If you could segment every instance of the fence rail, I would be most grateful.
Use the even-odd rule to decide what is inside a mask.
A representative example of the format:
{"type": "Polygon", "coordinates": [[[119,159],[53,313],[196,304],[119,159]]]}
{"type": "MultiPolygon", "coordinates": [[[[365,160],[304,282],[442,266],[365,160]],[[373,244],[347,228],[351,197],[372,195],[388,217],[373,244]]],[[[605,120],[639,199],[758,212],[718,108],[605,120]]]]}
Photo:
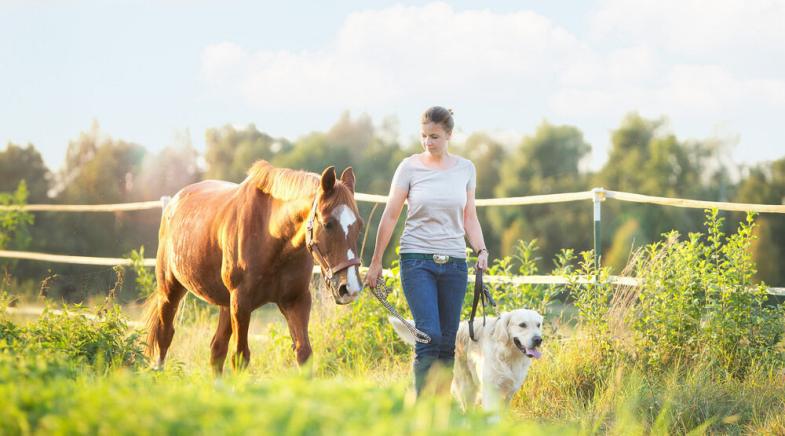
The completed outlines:
{"type": "MultiPolygon", "coordinates": [[[[132,265],[132,260],[125,258],[116,258],[94,257],[63,255],[22,251],[0,250],[0,257],[5,258],[9,258],[31,260],[59,263],[89,265],[105,266],[128,265],[132,265]]],[[[144,266],[151,267],[155,266],[155,259],[151,258],[142,259],[144,266]]]]}
{"type": "MultiPolygon", "coordinates": [[[[754,204],[708,201],[654,196],[595,188],[590,191],[476,200],[476,206],[507,206],[530,205],[592,200],[594,208],[594,245],[595,261],[598,266],[601,254],[600,238],[601,204],[608,199],[630,202],[689,208],[715,208],[719,210],[742,212],[775,213],[785,214],[785,205],[754,204]]],[[[48,211],[55,212],[114,212],[164,208],[170,197],[163,197],[159,200],[117,204],[83,205],[37,204],[18,206],[0,206],[0,211],[17,210],[36,212],[48,211]]],[[[131,264],[130,259],[75,256],[4,250],[0,250],[0,257],[63,263],[110,266],[131,264]]],[[[489,282],[504,281],[516,284],[569,284],[569,278],[558,276],[541,276],[517,276],[512,278],[496,277],[488,277],[489,282]]],[[[355,193],[355,199],[361,202],[386,203],[388,196],[362,193],[355,193]]],[[[610,276],[611,283],[633,286],[640,286],[640,280],[630,277],[610,276]]],[[[785,296],[785,288],[768,288],[769,294],[785,296]]],[[[148,258],[143,260],[145,266],[155,266],[155,259],[148,258]]],[[[591,282],[591,278],[580,279],[587,283],[591,282]]],[[[314,272],[318,274],[318,268],[314,268],[314,272]]]]}
{"type": "Polygon", "coordinates": [[[131,211],[157,209],[162,207],[162,200],[153,200],[153,201],[113,204],[82,205],[74,204],[69,205],[63,204],[32,204],[20,206],[0,206],[0,211],[5,211],[18,210],[32,212],[41,212],[45,211],[52,212],[108,212],[131,211]]]}
{"type": "Polygon", "coordinates": [[[616,191],[604,190],[606,198],[629,202],[654,204],[686,208],[713,209],[742,212],[775,213],[785,214],[785,205],[775,205],[708,201],[674,198],[652,196],[616,191]]]}
{"type": "MultiPolygon", "coordinates": [[[[602,188],[595,188],[591,191],[485,199],[476,199],[476,205],[481,207],[494,206],[510,206],[544,204],[590,200],[594,199],[595,194],[599,194],[599,200],[613,199],[628,202],[655,204],[677,207],[706,209],[711,208],[728,211],[771,213],[778,213],[785,214],[785,205],[778,205],[722,202],[652,196],[626,192],[609,190],[602,188]]],[[[0,206],[0,211],[19,210],[33,212],[49,211],[54,212],[107,212],[145,210],[160,208],[168,201],[169,197],[164,197],[160,200],[129,203],[90,205],[36,204],[17,206],[0,206]]],[[[355,199],[361,202],[386,203],[388,196],[382,195],[359,193],[355,193],[355,199]]]]}

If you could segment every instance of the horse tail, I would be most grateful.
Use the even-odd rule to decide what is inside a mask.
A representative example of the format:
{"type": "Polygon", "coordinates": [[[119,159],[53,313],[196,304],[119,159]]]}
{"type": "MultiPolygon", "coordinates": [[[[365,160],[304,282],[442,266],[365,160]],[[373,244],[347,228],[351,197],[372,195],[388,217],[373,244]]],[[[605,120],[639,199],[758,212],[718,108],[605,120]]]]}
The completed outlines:
{"type": "Polygon", "coordinates": [[[164,201],[163,210],[159,227],[159,244],[156,255],[156,265],[155,269],[156,285],[153,291],[147,298],[144,304],[144,316],[147,335],[145,353],[151,361],[155,356],[156,349],[160,343],[163,321],[161,307],[162,300],[164,296],[164,291],[161,286],[164,282],[164,277],[161,266],[165,265],[164,252],[166,238],[168,226],[167,211],[175,206],[179,197],[179,191],[175,196],[164,201]]]}
{"type": "Polygon", "coordinates": [[[162,322],[160,311],[160,300],[162,296],[161,292],[157,288],[147,299],[144,304],[145,319],[146,319],[145,323],[147,331],[146,354],[150,359],[154,358],[156,348],[160,340],[159,335],[162,330],[161,326],[162,322]]]}

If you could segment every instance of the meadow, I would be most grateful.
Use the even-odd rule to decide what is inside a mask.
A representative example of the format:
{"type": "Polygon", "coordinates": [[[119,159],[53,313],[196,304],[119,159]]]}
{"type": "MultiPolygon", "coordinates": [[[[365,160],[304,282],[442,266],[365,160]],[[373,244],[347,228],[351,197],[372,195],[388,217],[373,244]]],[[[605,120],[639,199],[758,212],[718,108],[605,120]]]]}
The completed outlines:
{"type": "MultiPolygon", "coordinates": [[[[297,368],[287,328],[274,306],[256,311],[251,328],[251,364],[245,371],[214,378],[209,369],[209,344],[216,322],[216,310],[188,296],[178,317],[175,336],[165,371],[151,371],[143,353],[142,332],[127,324],[140,317],[139,305],[118,305],[111,299],[86,307],[67,306],[68,315],[49,311],[37,319],[13,317],[6,309],[13,299],[6,294],[0,301],[0,434],[623,434],[785,434],[785,319],[782,305],[766,294],[764,285],[752,282],[755,266],[749,254],[755,224],[752,215],[731,234],[724,234],[716,212],[708,211],[704,233],[683,236],[670,232],[659,242],[635,251],[623,273],[645,279],[641,287],[614,286],[602,280],[610,271],[595,269],[591,254],[563,250],[555,259],[557,273],[576,279],[565,287],[495,284],[491,287],[502,311],[520,307],[536,308],[547,316],[543,357],[535,362],[521,391],[500,418],[476,410],[463,414],[450,398],[436,395],[415,401],[411,384],[411,349],[396,339],[383,308],[367,293],[350,306],[337,306],[324,299],[316,287],[310,330],[314,356],[304,368],[297,368]],[[576,282],[580,275],[598,276],[596,283],[587,285],[576,282]],[[92,320],[81,314],[100,314],[100,319],[92,320]]],[[[536,244],[520,242],[514,256],[497,260],[488,273],[503,276],[536,274],[536,244]]],[[[141,293],[150,292],[151,281],[141,269],[137,278],[141,293]]],[[[397,291],[389,299],[403,313],[406,303],[397,291]]],[[[390,286],[398,287],[395,277],[388,278],[390,286]]]]}

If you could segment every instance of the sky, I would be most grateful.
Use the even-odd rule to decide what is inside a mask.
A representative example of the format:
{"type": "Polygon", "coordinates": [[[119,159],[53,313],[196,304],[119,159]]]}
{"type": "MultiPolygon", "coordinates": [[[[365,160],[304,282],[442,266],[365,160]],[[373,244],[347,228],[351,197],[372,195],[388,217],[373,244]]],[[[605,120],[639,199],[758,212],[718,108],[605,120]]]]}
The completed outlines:
{"type": "Polygon", "coordinates": [[[544,121],[577,126],[594,149],[586,165],[596,169],[607,161],[611,132],[631,110],[650,118],[667,117],[669,130],[683,140],[721,139],[729,158],[748,165],[785,156],[785,25],[785,0],[685,0],[505,1],[409,2],[340,0],[327,2],[277,1],[209,1],[188,0],[136,1],[0,0],[0,142],[36,145],[50,169],[60,168],[68,143],[97,122],[104,134],[155,150],[189,141],[203,151],[205,129],[231,124],[242,127],[252,122],[262,132],[293,140],[312,131],[326,131],[347,110],[354,116],[367,113],[377,125],[392,117],[399,125],[401,140],[407,143],[419,132],[419,114],[433,104],[454,109],[457,138],[480,130],[514,144],[544,121]]]}

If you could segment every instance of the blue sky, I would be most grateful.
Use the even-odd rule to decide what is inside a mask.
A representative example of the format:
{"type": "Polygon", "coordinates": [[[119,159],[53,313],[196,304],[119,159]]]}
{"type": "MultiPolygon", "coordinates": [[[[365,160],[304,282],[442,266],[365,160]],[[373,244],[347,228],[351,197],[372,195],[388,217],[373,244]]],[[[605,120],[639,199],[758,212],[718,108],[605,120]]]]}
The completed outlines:
{"type": "Polygon", "coordinates": [[[253,123],[268,134],[294,139],[311,131],[328,129],[345,109],[356,115],[367,112],[377,124],[387,117],[396,117],[404,140],[417,133],[419,113],[427,106],[438,104],[454,108],[459,135],[484,130],[508,142],[532,133],[541,120],[578,126],[594,148],[589,166],[596,168],[606,160],[610,131],[633,109],[648,117],[668,116],[671,130],[682,139],[718,138],[735,161],[749,163],[785,157],[785,129],[779,129],[785,110],[785,25],[785,2],[778,0],[743,1],[729,0],[603,0],[580,2],[513,1],[410,2],[364,1],[310,2],[220,2],[169,0],[159,2],[7,0],[0,3],[0,142],[34,143],[52,168],[60,167],[67,144],[96,120],[106,134],[156,150],[188,138],[198,150],[204,147],[204,130],[223,125],[253,123]]]}

